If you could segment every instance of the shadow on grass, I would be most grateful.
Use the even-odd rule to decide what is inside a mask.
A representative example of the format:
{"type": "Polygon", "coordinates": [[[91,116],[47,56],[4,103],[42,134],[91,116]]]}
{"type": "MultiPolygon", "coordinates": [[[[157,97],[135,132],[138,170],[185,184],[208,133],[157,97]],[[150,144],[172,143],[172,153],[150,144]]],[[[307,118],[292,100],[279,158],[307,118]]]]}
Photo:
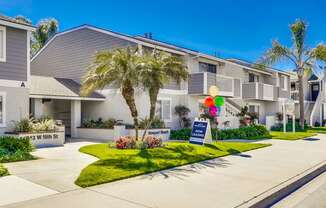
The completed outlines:
{"type": "Polygon", "coordinates": [[[230,165],[228,161],[223,158],[214,158],[216,159],[212,159],[194,163],[183,166],[173,168],[159,171],[147,174],[139,178],[142,179],[148,179],[152,180],[156,177],[160,177],[162,176],[166,179],[172,177],[182,180],[184,180],[184,178],[188,177],[194,174],[200,174],[201,170],[209,168],[215,168],[219,167],[220,168],[224,168],[230,165]]]}

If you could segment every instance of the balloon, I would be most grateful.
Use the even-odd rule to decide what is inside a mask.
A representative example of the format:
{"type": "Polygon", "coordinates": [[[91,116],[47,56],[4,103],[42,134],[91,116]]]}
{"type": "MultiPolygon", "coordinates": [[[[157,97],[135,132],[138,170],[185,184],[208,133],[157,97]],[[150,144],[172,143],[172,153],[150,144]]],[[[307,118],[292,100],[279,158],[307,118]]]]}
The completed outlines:
{"type": "Polygon", "coordinates": [[[215,98],[214,102],[216,106],[220,106],[219,107],[224,105],[224,98],[220,96],[219,96],[215,98]]]}
{"type": "Polygon", "coordinates": [[[209,108],[209,112],[211,116],[216,116],[218,111],[217,107],[215,106],[213,106],[209,108]]]}
{"type": "Polygon", "coordinates": [[[212,86],[209,88],[209,92],[210,96],[214,97],[218,95],[219,94],[219,90],[217,86],[212,86]]]}
{"type": "Polygon", "coordinates": [[[209,97],[206,97],[204,101],[204,105],[207,107],[211,107],[214,106],[214,102],[213,98],[209,97]]]}

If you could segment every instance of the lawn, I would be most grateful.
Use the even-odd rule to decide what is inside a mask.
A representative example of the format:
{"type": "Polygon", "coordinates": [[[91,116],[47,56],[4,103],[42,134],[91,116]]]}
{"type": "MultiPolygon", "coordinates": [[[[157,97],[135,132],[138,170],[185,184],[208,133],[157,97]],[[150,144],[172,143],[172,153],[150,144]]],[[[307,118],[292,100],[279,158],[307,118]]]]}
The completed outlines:
{"type": "Polygon", "coordinates": [[[9,175],[9,173],[7,169],[1,164],[0,165],[0,177],[4,176],[9,175]]]}
{"type": "Polygon", "coordinates": [[[326,134],[326,127],[309,127],[306,131],[306,132],[313,133],[317,133],[326,134]]]}
{"type": "Polygon", "coordinates": [[[271,139],[288,140],[297,140],[313,136],[317,135],[317,133],[307,132],[295,132],[297,133],[289,132],[285,132],[287,133],[275,131],[271,131],[270,134],[271,135],[270,137],[271,139]]]}
{"type": "Polygon", "coordinates": [[[81,147],[80,152],[92,155],[100,159],[99,160],[83,169],[79,177],[75,182],[78,185],[82,187],[86,187],[110,182],[136,176],[148,173],[171,168],[183,165],[202,161],[215,158],[238,153],[255,149],[270,146],[270,144],[247,143],[233,142],[214,142],[213,144],[204,146],[194,145],[188,143],[171,142],[165,143],[164,147],[152,149],[137,149],[121,150],[110,147],[108,144],[98,144],[81,147]]]}

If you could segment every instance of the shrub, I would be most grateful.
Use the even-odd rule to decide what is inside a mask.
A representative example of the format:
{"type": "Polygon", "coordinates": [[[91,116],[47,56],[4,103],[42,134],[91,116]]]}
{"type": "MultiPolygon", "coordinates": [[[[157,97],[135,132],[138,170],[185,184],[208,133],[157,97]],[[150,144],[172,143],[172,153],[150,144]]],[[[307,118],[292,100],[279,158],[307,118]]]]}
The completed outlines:
{"type": "Polygon", "coordinates": [[[104,121],[103,122],[102,118],[97,119],[99,120],[87,119],[83,120],[82,125],[82,127],[87,128],[98,128],[113,129],[116,124],[118,123],[116,119],[110,118],[104,121]]]}
{"type": "Polygon", "coordinates": [[[120,137],[116,142],[116,148],[121,149],[135,149],[136,147],[136,142],[137,144],[135,137],[131,136],[122,136],[124,137],[120,137]]]}
{"type": "Polygon", "coordinates": [[[162,141],[161,139],[154,136],[146,136],[142,142],[142,148],[154,148],[161,147],[162,145],[162,141]]]}
{"type": "Polygon", "coordinates": [[[20,138],[9,136],[2,136],[4,137],[0,137],[0,162],[10,162],[28,160],[35,158],[29,153],[32,152],[34,148],[28,138],[20,138]]]}
{"type": "Polygon", "coordinates": [[[33,128],[33,120],[31,119],[25,118],[19,121],[15,121],[14,124],[14,131],[17,132],[32,132],[33,128]]]}
{"type": "Polygon", "coordinates": [[[171,130],[170,135],[170,139],[175,140],[189,140],[189,137],[190,139],[192,129],[190,128],[182,128],[184,129],[176,130],[171,130]]]}
{"type": "Polygon", "coordinates": [[[4,165],[0,164],[0,177],[4,176],[9,175],[9,174],[8,170],[4,167],[2,166],[4,165]]]}
{"type": "Polygon", "coordinates": [[[222,140],[229,139],[256,139],[260,138],[269,137],[269,133],[265,126],[261,125],[248,125],[250,126],[241,127],[237,129],[233,129],[217,130],[217,131],[213,136],[214,139],[222,140]]]}
{"type": "Polygon", "coordinates": [[[320,123],[316,121],[314,125],[316,127],[320,127],[320,123]]]}
{"type": "MultiPolygon", "coordinates": [[[[271,131],[283,131],[283,123],[278,123],[280,124],[277,124],[271,127],[271,131]]],[[[293,129],[293,125],[292,121],[288,121],[290,122],[287,122],[286,127],[286,131],[292,131],[293,129]]],[[[295,127],[296,131],[302,131],[299,121],[296,121],[295,123],[295,127]]],[[[305,121],[304,128],[305,129],[309,128],[308,127],[308,126],[305,121]]]]}
{"type": "MultiPolygon", "coordinates": [[[[158,117],[154,117],[152,123],[151,121],[151,125],[148,127],[152,129],[155,128],[165,128],[165,125],[163,120],[162,120],[158,117]]],[[[142,129],[146,129],[149,124],[149,119],[147,118],[143,119],[141,119],[139,123],[139,128],[142,129]]]]}

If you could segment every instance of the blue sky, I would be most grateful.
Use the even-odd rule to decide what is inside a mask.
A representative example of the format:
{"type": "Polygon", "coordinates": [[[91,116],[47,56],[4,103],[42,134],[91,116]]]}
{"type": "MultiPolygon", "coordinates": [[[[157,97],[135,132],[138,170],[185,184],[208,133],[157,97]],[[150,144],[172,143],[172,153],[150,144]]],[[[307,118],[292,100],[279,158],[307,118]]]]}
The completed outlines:
{"type": "MultiPolygon", "coordinates": [[[[163,40],[210,54],[216,53],[220,56],[226,58],[233,57],[255,62],[270,45],[272,39],[277,39],[285,44],[290,44],[291,40],[288,25],[297,18],[305,19],[309,24],[308,43],[312,46],[326,39],[326,15],[324,10],[326,6],[326,1],[310,0],[295,0],[291,1],[281,0],[268,1],[250,0],[245,1],[225,0],[202,0],[198,1],[184,0],[163,0],[159,1],[141,0],[134,1],[120,0],[106,0],[81,1],[57,0],[53,1],[35,0],[0,0],[0,13],[10,16],[23,15],[32,20],[35,25],[41,18],[54,17],[60,21],[60,31],[86,23],[112,30],[132,35],[137,35],[152,32],[155,39],[163,40]]],[[[277,67],[288,67],[285,62],[277,67]]]]}

